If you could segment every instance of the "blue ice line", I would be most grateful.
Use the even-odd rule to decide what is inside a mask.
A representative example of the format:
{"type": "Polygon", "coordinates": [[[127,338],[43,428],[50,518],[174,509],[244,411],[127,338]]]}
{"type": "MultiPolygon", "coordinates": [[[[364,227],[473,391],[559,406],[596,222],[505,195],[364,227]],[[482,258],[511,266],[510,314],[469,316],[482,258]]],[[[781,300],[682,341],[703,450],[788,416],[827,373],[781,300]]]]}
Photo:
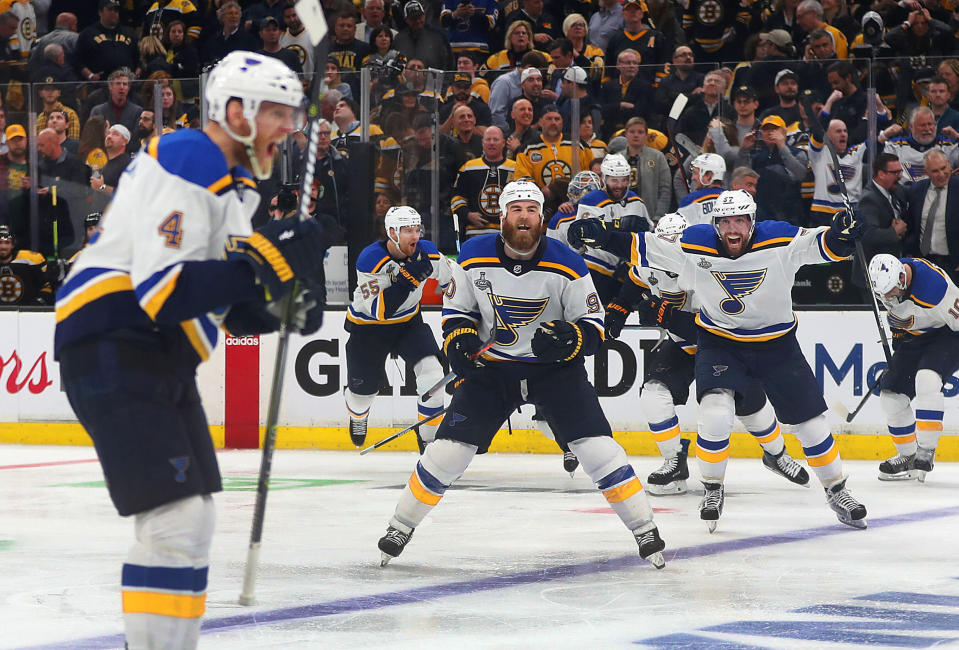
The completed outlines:
{"type": "MultiPolygon", "coordinates": [[[[450,597],[549,581],[621,570],[646,565],[646,561],[633,554],[600,561],[592,561],[403,590],[348,598],[295,607],[255,612],[205,620],[201,628],[202,633],[246,628],[265,624],[381,609],[394,606],[419,603],[450,597]]],[[[840,534],[856,534],[857,530],[838,524],[824,526],[666,550],[664,554],[667,563],[830,536],[840,534]]],[[[123,647],[124,637],[120,634],[67,641],[30,647],[23,650],[94,650],[123,647]]],[[[959,515],[959,505],[869,520],[869,527],[875,529],[959,515]]]]}

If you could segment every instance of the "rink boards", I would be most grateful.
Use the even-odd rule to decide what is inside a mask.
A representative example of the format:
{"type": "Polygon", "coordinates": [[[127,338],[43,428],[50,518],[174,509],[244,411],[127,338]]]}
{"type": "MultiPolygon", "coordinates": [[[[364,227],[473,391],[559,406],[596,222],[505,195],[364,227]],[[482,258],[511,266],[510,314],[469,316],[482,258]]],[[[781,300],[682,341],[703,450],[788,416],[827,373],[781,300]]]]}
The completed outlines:
{"type": "MultiPolygon", "coordinates": [[[[0,328],[6,335],[0,345],[0,442],[51,444],[90,444],[76,421],[60,385],[58,368],[52,353],[54,315],[50,312],[0,311],[0,328]]],[[[322,330],[312,337],[291,336],[279,424],[278,446],[292,448],[352,449],[345,429],[346,415],[341,393],[346,377],[345,345],[349,334],[343,329],[343,311],[330,311],[322,330]]],[[[215,443],[220,446],[254,446],[262,433],[276,348],[276,336],[228,339],[199,370],[199,384],[215,443]]],[[[869,311],[799,311],[798,339],[829,404],[842,401],[852,411],[885,364],[873,316],[869,311]]],[[[657,330],[630,330],[586,364],[617,438],[631,454],[657,454],[638,404],[645,358],[659,337],[657,330]]],[[[400,358],[386,363],[386,380],[372,409],[370,442],[414,421],[416,392],[412,374],[400,358]]],[[[873,396],[851,426],[830,410],[828,416],[844,457],[865,459],[886,458],[893,452],[877,397],[873,396]]],[[[505,428],[493,443],[493,451],[555,453],[556,445],[531,428],[532,408],[526,407],[511,417],[512,435],[505,428]]],[[[937,456],[938,460],[959,460],[959,379],[951,377],[945,386],[945,434],[937,456]]],[[[734,434],[731,444],[732,456],[758,456],[759,448],[748,434],[734,434]]],[[[678,410],[683,432],[696,430],[696,410],[691,396],[690,403],[678,410]]],[[[430,310],[423,317],[439,334],[439,312],[430,310]]],[[[405,437],[389,448],[413,449],[413,437],[405,437]]],[[[801,453],[794,439],[788,436],[792,453],[801,453]]]]}

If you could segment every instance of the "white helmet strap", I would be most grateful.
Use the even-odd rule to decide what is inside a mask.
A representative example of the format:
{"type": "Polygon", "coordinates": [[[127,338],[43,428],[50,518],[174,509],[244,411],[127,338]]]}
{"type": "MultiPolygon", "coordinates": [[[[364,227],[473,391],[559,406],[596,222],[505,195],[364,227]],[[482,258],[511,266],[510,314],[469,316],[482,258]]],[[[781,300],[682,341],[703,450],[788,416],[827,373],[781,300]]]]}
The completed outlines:
{"type": "Polygon", "coordinates": [[[233,139],[243,144],[250,163],[251,169],[255,178],[262,180],[268,179],[272,174],[273,162],[272,157],[267,163],[265,169],[261,167],[255,150],[254,143],[257,133],[256,119],[256,111],[252,111],[252,116],[245,102],[242,98],[236,98],[235,101],[239,101],[243,109],[243,116],[246,120],[250,128],[250,135],[244,136],[236,133],[229,125],[228,120],[224,120],[220,127],[233,139]]]}

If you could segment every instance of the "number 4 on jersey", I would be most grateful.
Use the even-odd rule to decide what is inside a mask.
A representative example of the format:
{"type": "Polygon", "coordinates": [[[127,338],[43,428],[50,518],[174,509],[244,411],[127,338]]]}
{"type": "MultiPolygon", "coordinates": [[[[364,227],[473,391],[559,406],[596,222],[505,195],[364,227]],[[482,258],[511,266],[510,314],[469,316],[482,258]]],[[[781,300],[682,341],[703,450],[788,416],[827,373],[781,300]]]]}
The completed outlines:
{"type": "Polygon", "coordinates": [[[161,224],[158,228],[158,233],[166,239],[165,246],[172,248],[179,248],[181,245],[183,232],[181,226],[182,212],[176,211],[168,216],[161,224]]]}

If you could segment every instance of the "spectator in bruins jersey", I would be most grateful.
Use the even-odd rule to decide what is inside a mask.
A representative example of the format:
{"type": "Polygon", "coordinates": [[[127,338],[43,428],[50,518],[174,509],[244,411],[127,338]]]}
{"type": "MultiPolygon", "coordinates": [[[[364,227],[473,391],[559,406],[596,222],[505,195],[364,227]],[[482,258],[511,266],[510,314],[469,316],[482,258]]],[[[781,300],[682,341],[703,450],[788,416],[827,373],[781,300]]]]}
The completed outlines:
{"type": "MultiPolygon", "coordinates": [[[[343,157],[348,158],[351,145],[361,141],[361,126],[357,116],[359,112],[359,106],[354,100],[343,98],[338,101],[334,109],[333,120],[335,124],[331,136],[333,145],[343,157]]],[[[377,143],[383,134],[382,129],[374,124],[370,124],[369,130],[370,142],[377,143]]]]}
{"type": "MultiPolygon", "coordinates": [[[[479,68],[475,60],[472,55],[463,53],[456,57],[456,71],[469,76],[471,80],[471,85],[470,92],[473,97],[476,97],[488,105],[490,98],[490,87],[488,82],[478,75],[479,68]]],[[[452,88],[447,89],[447,98],[452,95],[452,88]]]]}
{"type": "Polygon", "coordinates": [[[645,0],[626,0],[623,5],[622,14],[624,26],[623,31],[611,37],[606,50],[606,61],[611,62],[618,61],[619,54],[628,49],[635,51],[639,58],[639,62],[646,66],[643,70],[642,75],[648,82],[652,83],[654,75],[654,65],[660,65],[666,63],[670,55],[669,46],[665,37],[660,31],[651,28],[643,22],[645,14],[648,10],[645,0]]]}
{"type": "Polygon", "coordinates": [[[44,83],[37,91],[43,106],[37,116],[36,127],[38,133],[47,127],[47,122],[51,113],[56,111],[64,114],[67,118],[68,125],[67,130],[67,137],[75,140],[79,138],[80,128],[79,118],[74,110],[66,106],[60,101],[61,95],[60,87],[52,83],[44,83]]]}
{"type": "Polygon", "coordinates": [[[404,194],[403,187],[406,172],[405,165],[405,148],[411,146],[411,142],[414,138],[412,124],[416,119],[408,120],[405,116],[398,114],[391,114],[384,123],[385,136],[380,145],[375,177],[375,191],[381,194],[386,192],[391,197],[399,197],[404,194]]]}
{"type": "Polygon", "coordinates": [[[451,208],[455,219],[458,219],[458,230],[462,241],[472,236],[499,231],[500,213],[498,199],[503,187],[512,180],[516,164],[505,157],[505,140],[502,132],[497,126],[487,128],[482,138],[482,156],[469,160],[460,168],[453,186],[453,196],[451,200],[451,208]]]}
{"type": "Polygon", "coordinates": [[[196,79],[199,74],[200,57],[197,48],[186,37],[186,24],[181,20],[173,20],[168,24],[163,43],[166,50],[166,58],[170,74],[175,80],[175,84],[181,97],[188,98],[195,98],[198,94],[198,85],[196,79]]]}
{"type": "Polygon", "coordinates": [[[741,54],[740,43],[748,34],[752,17],[745,3],[721,2],[714,0],[689,0],[682,17],[684,31],[697,59],[702,61],[719,62],[739,59],[741,54]]]}
{"type": "Polygon", "coordinates": [[[507,15],[504,22],[507,26],[507,49],[508,47],[510,26],[519,21],[527,23],[530,29],[530,36],[533,46],[537,49],[541,49],[560,35],[555,17],[548,12],[544,11],[544,0],[521,0],[519,8],[507,15]]]}
{"type": "Polygon", "coordinates": [[[590,150],[577,141],[575,148],[568,139],[563,139],[563,119],[557,106],[551,105],[545,108],[539,123],[542,132],[538,142],[528,146],[524,151],[517,156],[515,174],[516,178],[528,177],[545,190],[551,181],[562,179],[569,180],[578,171],[588,169],[592,156],[590,150]],[[575,155],[577,162],[575,172],[572,165],[575,155]]]}
{"type": "Polygon", "coordinates": [[[573,61],[575,65],[580,67],[586,71],[592,86],[598,88],[605,74],[605,62],[603,50],[588,43],[587,38],[588,27],[586,19],[582,14],[574,13],[565,18],[562,25],[564,36],[572,43],[574,57],[573,61]]]}
{"type": "Polygon", "coordinates": [[[608,137],[622,128],[627,121],[634,117],[642,117],[648,121],[652,118],[654,109],[653,102],[653,87],[639,73],[641,59],[639,53],[632,49],[621,50],[616,60],[618,75],[604,84],[599,96],[603,119],[603,133],[608,137]]]}
{"type": "Polygon", "coordinates": [[[126,68],[133,70],[137,67],[139,53],[136,42],[119,27],[119,2],[115,0],[99,0],[99,21],[83,30],[78,36],[76,53],[80,68],[81,77],[85,80],[92,81],[106,79],[109,74],[117,69],[126,68]]]}
{"type": "Polygon", "coordinates": [[[39,253],[33,251],[18,249],[16,245],[16,239],[8,225],[0,225],[0,306],[31,305],[47,305],[52,304],[53,290],[50,282],[46,275],[46,267],[45,258],[39,253]]]}
{"type": "Polygon", "coordinates": [[[473,78],[466,72],[456,72],[445,102],[440,106],[439,117],[443,131],[448,133],[451,126],[451,119],[455,110],[461,106],[468,106],[472,111],[477,125],[484,127],[491,125],[491,116],[489,107],[482,99],[472,94],[473,78]]]}
{"type": "Polygon", "coordinates": [[[180,22],[186,26],[185,36],[191,41],[198,39],[201,32],[201,25],[200,14],[192,0],[159,0],[152,3],[147,10],[143,22],[142,37],[152,35],[162,39],[169,29],[170,24],[175,21],[180,22]]]}
{"type": "Polygon", "coordinates": [[[533,28],[531,24],[525,20],[516,20],[508,25],[504,41],[504,49],[491,55],[479,72],[491,83],[498,77],[512,70],[518,66],[525,55],[533,50],[532,39],[533,28]]]}

